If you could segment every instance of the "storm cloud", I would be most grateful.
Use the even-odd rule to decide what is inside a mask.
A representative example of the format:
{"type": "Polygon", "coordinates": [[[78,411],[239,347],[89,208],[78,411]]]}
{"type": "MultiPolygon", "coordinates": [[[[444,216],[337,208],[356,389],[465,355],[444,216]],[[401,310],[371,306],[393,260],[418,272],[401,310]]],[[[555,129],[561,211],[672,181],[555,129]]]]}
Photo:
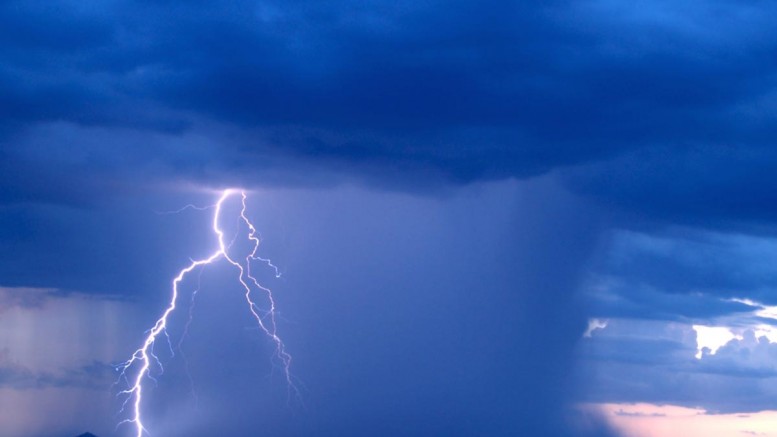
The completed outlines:
{"type": "Polygon", "coordinates": [[[225,5],[117,1],[98,4],[62,1],[39,4],[11,1],[2,5],[2,86],[4,184],[23,192],[6,190],[3,197],[74,201],[90,177],[105,176],[104,162],[121,159],[122,175],[113,175],[117,185],[130,185],[148,175],[212,181],[214,185],[249,179],[268,184],[319,184],[325,177],[303,178],[289,167],[342,181],[344,173],[383,187],[413,191],[480,180],[538,175],[557,168],[574,169],[569,186],[607,202],[658,217],[697,222],[772,220],[773,186],[768,170],[775,157],[769,145],[775,138],[771,105],[773,60],[768,55],[777,44],[772,23],[776,11],[756,3],[637,2],[626,5],[615,2],[384,2],[367,6],[357,2],[235,2],[225,5]],[[67,132],[47,137],[38,129],[42,126],[67,132]],[[62,151],[31,157],[28,148],[62,151]],[[84,157],[64,164],[57,157],[84,157]],[[100,147],[84,145],[98,136],[100,147]],[[121,155],[99,149],[122,148],[121,155]]]}
{"type": "MultiPolygon", "coordinates": [[[[0,3],[0,250],[8,255],[0,265],[1,284],[16,294],[0,294],[1,310],[35,311],[47,306],[17,291],[41,288],[64,290],[58,298],[119,296],[94,324],[125,316],[123,330],[141,332],[153,316],[136,310],[161,306],[171,273],[210,244],[205,214],[162,214],[186,204],[209,205],[213,189],[238,185],[252,190],[268,233],[267,250],[287,269],[281,303],[290,318],[282,324],[315,409],[303,418],[276,405],[276,398],[255,399],[253,368],[238,366],[231,375],[204,349],[190,351],[202,360],[201,376],[212,370],[223,376],[223,386],[204,384],[214,414],[196,417],[178,403],[155,423],[169,435],[193,432],[178,421],[212,434],[225,430],[244,436],[258,424],[282,435],[471,434],[608,435],[607,427],[591,416],[562,420],[576,401],[670,402],[735,411],[767,404],[746,402],[747,389],[766,390],[757,377],[744,389],[730,382],[755,368],[724,361],[740,352],[734,343],[697,363],[692,325],[753,317],[759,305],[774,304],[775,167],[774,83],[777,9],[766,2],[616,1],[377,1],[239,1],[224,3],[137,0],[24,2],[14,0],[0,3]],[[616,320],[581,341],[589,317],[616,320]],[[256,417],[255,408],[230,406],[248,399],[261,403],[268,416],[256,417]],[[647,368],[649,385],[623,376],[647,368]],[[697,390],[711,380],[710,400],[697,390]],[[571,377],[579,359],[581,379],[571,377]]],[[[234,341],[219,351],[240,364],[257,359],[234,341]]],[[[745,346],[771,358],[773,346],[748,337],[745,346]]],[[[103,363],[125,351],[112,349],[95,362],[103,363]]],[[[217,312],[210,321],[243,323],[217,312]]],[[[170,377],[179,390],[186,382],[170,377]]]]}

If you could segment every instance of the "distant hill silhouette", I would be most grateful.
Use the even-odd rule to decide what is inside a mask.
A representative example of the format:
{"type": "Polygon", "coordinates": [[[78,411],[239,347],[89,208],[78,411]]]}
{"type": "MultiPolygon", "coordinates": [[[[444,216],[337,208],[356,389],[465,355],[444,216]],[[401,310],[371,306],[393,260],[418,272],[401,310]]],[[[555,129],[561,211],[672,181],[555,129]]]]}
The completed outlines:
{"type": "Polygon", "coordinates": [[[93,434],[88,432],[87,432],[76,437],[98,437],[93,434]]]}

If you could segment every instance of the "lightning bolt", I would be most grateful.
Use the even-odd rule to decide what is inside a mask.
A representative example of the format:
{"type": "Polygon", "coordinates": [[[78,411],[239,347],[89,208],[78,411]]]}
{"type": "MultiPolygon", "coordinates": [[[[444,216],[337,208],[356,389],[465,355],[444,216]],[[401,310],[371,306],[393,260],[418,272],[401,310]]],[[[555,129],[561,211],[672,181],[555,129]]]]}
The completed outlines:
{"type": "MultiPolygon", "coordinates": [[[[274,270],[276,277],[280,277],[280,271],[270,260],[259,257],[257,253],[260,243],[258,232],[246,213],[246,194],[244,190],[226,189],[221,194],[216,204],[212,206],[215,210],[212,223],[212,229],[218,241],[218,250],[206,258],[193,261],[179,272],[172,282],[172,293],[169,305],[151,328],[141,346],[133,353],[129,359],[118,366],[120,379],[125,381],[128,388],[120,391],[119,395],[125,395],[122,412],[129,406],[131,410],[130,417],[121,421],[116,427],[126,424],[134,425],[135,435],[139,437],[150,434],[144,424],[142,416],[143,393],[146,380],[156,381],[150,372],[156,367],[163,371],[162,364],[154,353],[154,346],[160,335],[165,335],[170,346],[170,340],[167,334],[168,317],[176,310],[180,284],[189,273],[223,259],[236,268],[238,281],[244,291],[245,300],[260,329],[271,339],[275,347],[274,355],[280,362],[289,390],[299,394],[293,381],[290,369],[292,358],[286,351],[284,343],[277,333],[275,303],[271,290],[261,285],[252,273],[251,268],[252,261],[258,261],[265,264],[274,270]],[[240,195],[241,207],[238,222],[242,222],[248,230],[247,237],[252,246],[246,257],[237,259],[228,252],[234,240],[229,245],[225,244],[225,234],[219,225],[222,208],[226,200],[235,195],[240,195]],[[253,298],[254,292],[263,292],[269,303],[269,309],[262,310],[253,298]]],[[[211,207],[199,208],[188,205],[177,212],[190,208],[203,210],[211,207]]]]}

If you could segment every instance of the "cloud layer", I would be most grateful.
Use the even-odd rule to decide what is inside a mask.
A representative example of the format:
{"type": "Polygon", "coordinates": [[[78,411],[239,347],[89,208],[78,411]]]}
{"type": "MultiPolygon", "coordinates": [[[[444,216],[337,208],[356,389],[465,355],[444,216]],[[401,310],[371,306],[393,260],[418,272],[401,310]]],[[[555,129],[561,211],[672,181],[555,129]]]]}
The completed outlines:
{"type": "Polygon", "coordinates": [[[130,186],[146,178],[208,180],[216,184],[251,178],[258,183],[300,184],[353,176],[383,186],[412,190],[486,179],[530,176],[573,165],[569,186],[613,204],[663,219],[711,223],[773,220],[773,182],[769,170],[777,157],[768,145],[775,140],[771,81],[775,35],[771,9],[734,1],[621,3],[602,0],[583,4],[564,2],[387,2],[367,7],[357,2],[235,2],[215,5],[133,1],[89,3],[62,1],[38,5],[18,1],[5,2],[1,10],[0,112],[3,116],[3,173],[4,203],[31,199],[75,202],[90,180],[111,176],[116,185],[130,186]],[[120,156],[123,163],[119,175],[105,171],[120,156]],[[53,152],[42,156],[28,152],[42,147],[53,152]],[[99,150],[112,146],[121,148],[121,154],[99,150]]]}

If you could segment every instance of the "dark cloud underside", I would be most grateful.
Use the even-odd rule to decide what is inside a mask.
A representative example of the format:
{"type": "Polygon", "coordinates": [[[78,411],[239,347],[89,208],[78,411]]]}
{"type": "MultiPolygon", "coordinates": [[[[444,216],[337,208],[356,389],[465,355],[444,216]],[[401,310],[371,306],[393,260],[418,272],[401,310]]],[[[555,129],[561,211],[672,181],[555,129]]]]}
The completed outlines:
{"type": "MultiPolygon", "coordinates": [[[[95,4],[63,1],[40,4],[11,1],[0,6],[0,78],[0,109],[9,166],[28,162],[15,156],[19,145],[11,133],[39,123],[61,122],[163,133],[173,137],[204,129],[218,145],[209,153],[192,158],[185,150],[151,150],[137,146],[132,174],[146,174],[150,164],[168,165],[188,179],[203,177],[202,166],[211,166],[210,178],[223,181],[241,161],[285,168],[306,165],[383,181],[380,185],[416,189],[436,180],[459,182],[508,177],[524,177],[575,164],[605,162],[593,171],[585,170],[570,184],[607,201],[657,216],[698,222],[700,216],[772,221],[773,188],[769,170],[776,157],[768,146],[775,138],[772,101],[776,10],[761,2],[634,2],[627,4],[603,0],[594,2],[383,2],[367,6],[359,2],[259,2],[201,3],[122,1],[95,4]],[[764,170],[744,174],[739,167],[750,163],[764,170]],[[228,126],[230,134],[208,130],[213,123],[228,126]]],[[[67,187],[62,190],[16,194],[68,199],[67,187]]],[[[64,180],[54,169],[41,177],[64,180]]]]}

